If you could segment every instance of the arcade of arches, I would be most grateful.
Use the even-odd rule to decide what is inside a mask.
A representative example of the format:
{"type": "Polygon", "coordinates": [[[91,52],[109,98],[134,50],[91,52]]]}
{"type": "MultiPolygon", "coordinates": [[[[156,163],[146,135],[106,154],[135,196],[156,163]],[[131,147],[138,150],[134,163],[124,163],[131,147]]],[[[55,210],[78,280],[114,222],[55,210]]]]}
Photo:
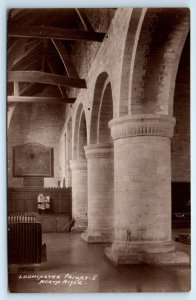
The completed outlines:
{"type": "MultiPolygon", "coordinates": [[[[114,265],[143,263],[152,264],[189,264],[189,256],[183,252],[176,251],[172,237],[172,208],[179,204],[172,204],[171,189],[173,183],[181,185],[190,183],[190,60],[189,9],[125,9],[119,8],[111,13],[107,26],[103,29],[107,34],[101,43],[79,44],[75,56],[80,55],[80,60],[73,60],[80,77],[86,79],[86,89],[69,88],[69,97],[76,97],[75,103],[66,105],[62,104],[28,103],[10,104],[8,115],[9,126],[8,137],[8,177],[9,187],[22,186],[22,178],[13,176],[12,147],[32,142],[43,144],[54,149],[54,177],[44,178],[44,187],[72,187],[72,216],[74,223],[70,234],[81,232],[81,238],[87,243],[111,243],[105,250],[105,255],[114,265]]],[[[184,203],[191,199],[186,198],[184,203]]]]}

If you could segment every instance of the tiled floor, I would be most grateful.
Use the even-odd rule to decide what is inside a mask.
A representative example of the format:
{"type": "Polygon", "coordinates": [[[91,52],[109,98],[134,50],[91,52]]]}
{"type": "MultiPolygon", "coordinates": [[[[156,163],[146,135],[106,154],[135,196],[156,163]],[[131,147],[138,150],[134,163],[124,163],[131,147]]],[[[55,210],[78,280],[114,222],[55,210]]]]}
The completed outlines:
{"type": "MultiPolygon", "coordinates": [[[[104,256],[104,248],[108,245],[104,244],[88,244],[81,240],[80,234],[62,233],[49,233],[43,235],[43,241],[47,246],[47,261],[33,268],[20,268],[14,271],[12,267],[12,273],[10,277],[10,289],[14,292],[106,292],[126,292],[175,291],[186,291],[190,290],[190,267],[186,266],[123,266],[116,268],[107,261],[104,256]]],[[[190,246],[176,242],[176,249],[190,253],[190,246]]]]}

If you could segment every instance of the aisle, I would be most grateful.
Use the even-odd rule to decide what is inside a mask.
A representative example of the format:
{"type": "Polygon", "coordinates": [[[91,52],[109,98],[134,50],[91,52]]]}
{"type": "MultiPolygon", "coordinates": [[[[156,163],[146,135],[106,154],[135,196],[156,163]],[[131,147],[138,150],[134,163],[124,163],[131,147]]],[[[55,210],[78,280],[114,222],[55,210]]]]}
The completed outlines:
{"type": "MultiPolygon", "coordinates": [[[[124,266],[116,268],[107,261],[104,256],[104,248],[108,245],[104,244],[88,244],[81,240],[80,234],[62,233],[48,233],[43,235],[43,241],[47,246],[47,261],[32,269],[18,268],[18,274],[12,274],[11,278],[13,291],[18,292],[61,292],[59,293],[68,292],[139,292],[162,291],[182,291],[189,290],[190,268],[187,266],[166,266],[162,267],[156,266],[124,266]]],[[[190,246],[176,243],[177,249],[186,251],[188,253],[190,250],[190,246]]]]}

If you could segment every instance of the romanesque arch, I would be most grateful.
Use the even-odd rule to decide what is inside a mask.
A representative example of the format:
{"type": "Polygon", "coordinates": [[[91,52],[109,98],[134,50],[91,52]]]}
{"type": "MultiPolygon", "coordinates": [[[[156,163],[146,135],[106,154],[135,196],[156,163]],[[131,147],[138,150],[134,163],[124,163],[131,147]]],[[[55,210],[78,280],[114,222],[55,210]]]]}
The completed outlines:
{"type": "Polygon", "coordinates": [[[131,14],[124,51],[122,70],[119,109],[119,116],[126,115],[127,113],[136,114],[148,113],[173,114],[173,106],[174,84],[181,54],[189,29],[189,11],[185,9],[138,9],[134,8],[131,14]],[[172,19],[172,23],[167,21],[172,19]]]}
{"type": "Polygon", "coordinates": [[[110,143],[112,142],[112,138],[110,133],[110,129],[108,125],[108,123],[113,117],[113,107],[112,94],[111,83],[107,80],[104,86],[102,97],[99,110],[98,119],[98,128],[97,132],[98,140],[99,143],[110,143]]]}
{"type": "Polygon", "coordinates": [[[98,141],[98,119],[100,106],[103,90],[104,85],[108,77],[107,73],[105,71],[98,76],[95,84],[93,101],[92,104],[92,109],[90,125],[90,144],[96,144],[98,141]]]}
{"type": "Polygon", "coordinates": [[[190,173],[190,35],[188,35],[185,42],[180,60],[177,74],[176,79],[174,97],[174,102],[173,115],[176,119],[176,123],[174,131],[174,135],[171,142],[171,163],[172,194],[172,204],[173,220],[174,226],[176,221],[175,216],[176,212],[186,211],[187,215],[187,225],[189,221],[188,216],[190,212],[190,180],[191,182],[190,173]]]}
{"type": "Polygon", "coordinates": [[[133,63],[135,58],[137,47],[139,37],[142,25],[146,12],[147,9],[137,8],[133,8],[131,13],[129,25],[127,33],[126,40],[123,57],[122,71],[121,82],[120,93],[119,106],[119,110],[118,115],[120,116],[128,114],[128,103],[129,83],[130,75],[133,63]]]}
{"type": "Polygon", "coordinates": [[[78,107],[77,113],[76,113],[74,130],[73,135],[74,139],[73,148],[73,159],[85,159],[85,156],[84,147],[87,143],[87,133],[86,118],[84,109],[82,103],[80,103],[78,107]]]}
{"type": "Polygon", "coordinates": [[[91,121],[90,132],[90,144],[103,143],[108,143],[112,142],[112,139],[110,134],[110,130],[108,126],[108,122],[113,118],[113,104],[112,89],[110,81],[108,76],[106,72],[102,72],[98,77],[96,81],[94,93],[94,97],[92,107],[91,121]]]}
{"type": "Polygon", "coordinates": [[[132,114],[147,114],[151,113],[169,115],[173,115],[173,99],[176,75],[182,50],[189,30],[189,11],[185,9],[148,9],[143,20],[136,51],[135,59],[131,64],[131,69],[129,82],[128,111],[132,114]]]}

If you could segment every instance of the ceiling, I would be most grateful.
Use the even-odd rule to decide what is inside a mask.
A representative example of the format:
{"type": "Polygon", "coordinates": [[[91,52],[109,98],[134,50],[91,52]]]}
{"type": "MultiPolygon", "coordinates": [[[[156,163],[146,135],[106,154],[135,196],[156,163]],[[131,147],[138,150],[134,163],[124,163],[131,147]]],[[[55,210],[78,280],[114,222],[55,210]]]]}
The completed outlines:
{"type": "Polygon", "coordinates": [[[102,42],[105,36],[105,32],[96,32],[93,28],[86,14],[83,9],[11,9],[8,13],[8,33],[7,50],[8,56],[7,65],[8,73],[7,77],[8,83],[8,103],[31,102],[38,103],[42,102],[49,103],[74,103],[76,99],[67,97],[69,88],[74,88],[81,89],[86,88],[86,83],[85,78],[79,78],[77,71],[71,58],[71,53],[76,43],[81,41],[92,42],[102,42]]]}

